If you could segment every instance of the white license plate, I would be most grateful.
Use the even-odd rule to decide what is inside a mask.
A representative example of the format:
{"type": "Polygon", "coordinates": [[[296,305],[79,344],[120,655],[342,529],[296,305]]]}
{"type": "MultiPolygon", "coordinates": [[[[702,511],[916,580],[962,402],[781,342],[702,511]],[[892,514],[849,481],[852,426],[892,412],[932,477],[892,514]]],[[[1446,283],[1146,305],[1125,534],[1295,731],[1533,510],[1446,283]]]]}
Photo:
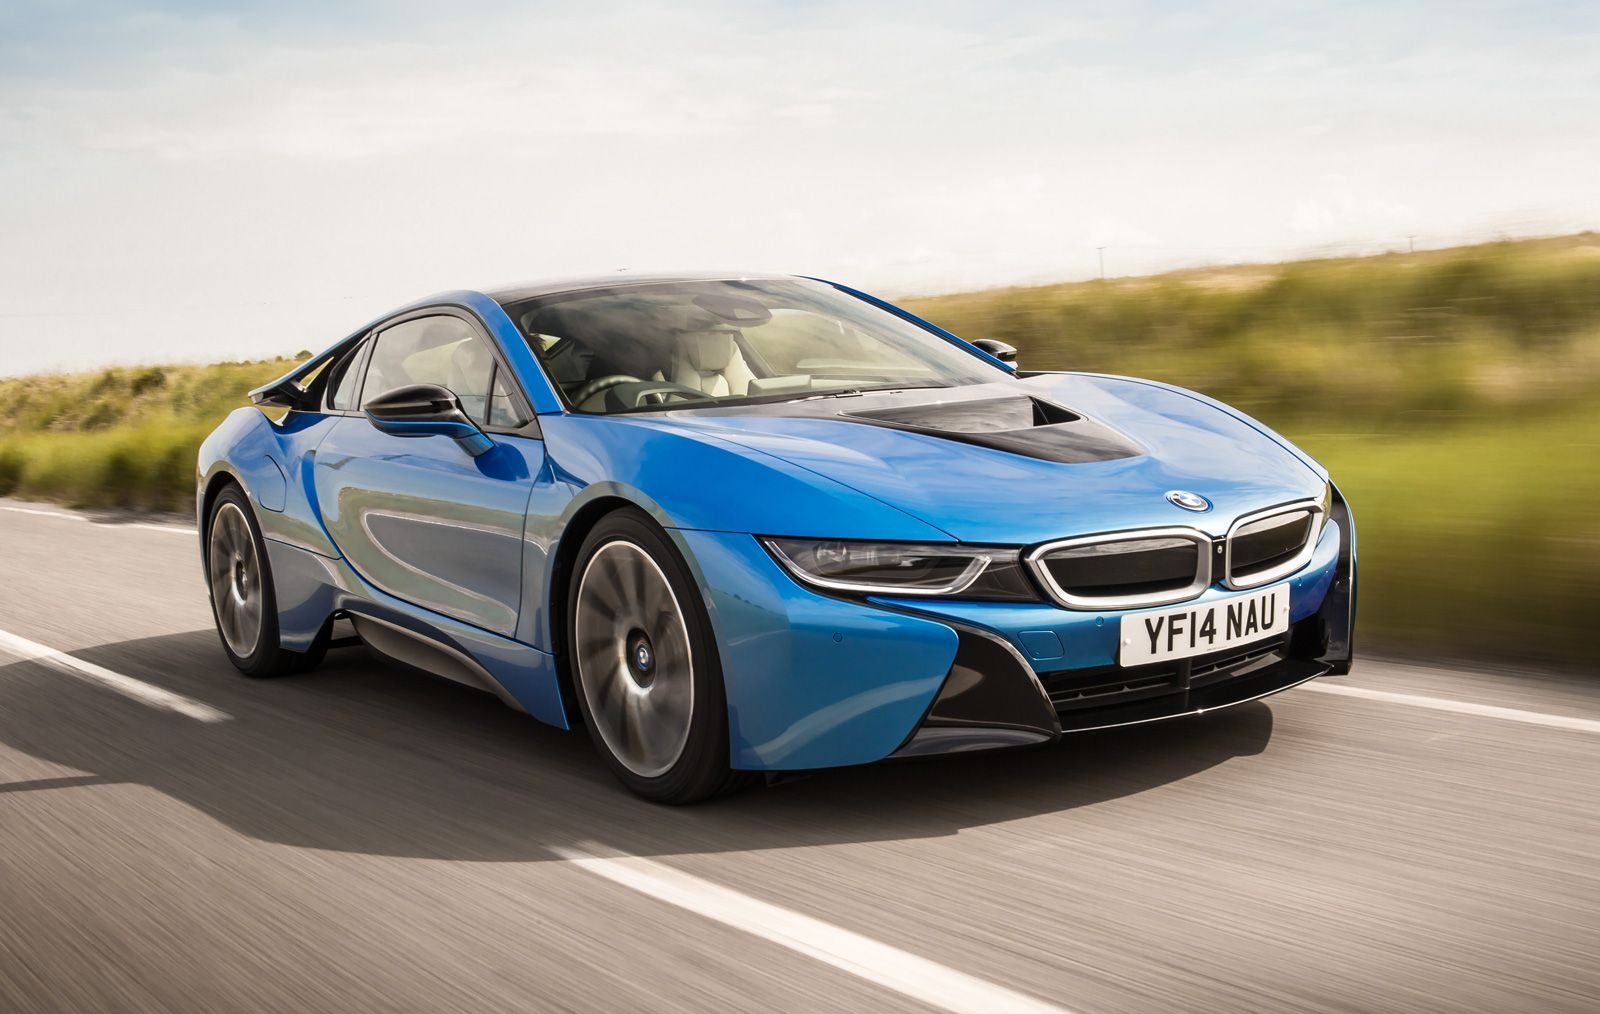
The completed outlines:
{"type": "Polygon", "coordinates": [[[1289,584],[1280,584],[1235,597],[1170,609],[1127,614],[1121,618],[1119,665],[1126,667],[1195,656],[1284,635],[1288,628],[1290,608],[1289,584]]]}

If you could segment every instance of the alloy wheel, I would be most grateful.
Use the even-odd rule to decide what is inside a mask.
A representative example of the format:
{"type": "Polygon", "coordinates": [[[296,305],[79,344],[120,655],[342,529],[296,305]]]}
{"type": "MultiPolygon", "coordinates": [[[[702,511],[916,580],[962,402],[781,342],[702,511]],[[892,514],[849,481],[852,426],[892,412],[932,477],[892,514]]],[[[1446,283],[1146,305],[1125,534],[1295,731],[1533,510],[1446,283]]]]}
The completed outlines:
{"type": "Polygon", "coordinates": [[[264,615],[262,571],[256,545],[246,519],[237,503],[225,502],[219,507],[212,521],[208,545],[208,567],[211,593],[218,627],[227,646],[237,657],[246,658],[256,651],[264,615]]]}
{"type": "Polygon", "coordinates": [[[602,544],[587,561],[577,589],[574,620],[575,648],[579,682],[598,732],[615,759],[639,777],[653,778],[670,770],[682,754],[689,739],[694,706],[693,659],[688,630],[681,607],[664,572],[647,551],[632,542],[617,540],[602,544]]]}

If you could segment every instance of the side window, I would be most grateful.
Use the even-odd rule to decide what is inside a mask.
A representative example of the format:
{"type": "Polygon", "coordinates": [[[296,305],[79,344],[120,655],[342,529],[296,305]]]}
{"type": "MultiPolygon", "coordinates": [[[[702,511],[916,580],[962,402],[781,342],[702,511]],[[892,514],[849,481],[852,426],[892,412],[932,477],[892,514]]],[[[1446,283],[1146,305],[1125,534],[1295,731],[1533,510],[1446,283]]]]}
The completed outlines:
{"type": "Polygon", "coordinates": [[[342,358],[336,366],[332,381],[333,386],[328,401],[328,408],[339,411],[350,411],[356,407],[357,394],[360,389],[362,372],[360,367],[368,345],[361,342],[356,348],[342,358]]]}
{"type": "Polygon", "coordinates": [[[489,400],[488,421],[489,425],[513,427],[521,423],[511,397],[504,385],[504,377],[497,365],[489,400]]]}
{"type": "Polygon", "coordinates": [[[465,412],[481,425],[515,425],[519,422],[503,378],[497,377],[497,364],[487,344],[469,324],[454,316],[432,316],[407,321],[384,330],[376,338],[362,390],[363,401],[409,384],[436,384],[447,388],[457,395],[465,412]]]}

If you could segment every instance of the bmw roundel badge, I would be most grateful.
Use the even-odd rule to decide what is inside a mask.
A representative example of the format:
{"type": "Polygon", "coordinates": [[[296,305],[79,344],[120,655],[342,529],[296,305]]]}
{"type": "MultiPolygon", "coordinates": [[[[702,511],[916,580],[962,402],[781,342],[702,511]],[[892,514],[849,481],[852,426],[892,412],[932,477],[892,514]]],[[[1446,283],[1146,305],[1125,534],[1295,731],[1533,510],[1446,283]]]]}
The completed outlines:
{"type": "Polygon", "coordinates": [[[1210,509],[1212,505],[1205,497],[1195,493],[1179,490],[1174,490],[1165,494],[1165,498],[1171,503],[1183,509],[1194,512],[1204,512],[1210,509]]]}

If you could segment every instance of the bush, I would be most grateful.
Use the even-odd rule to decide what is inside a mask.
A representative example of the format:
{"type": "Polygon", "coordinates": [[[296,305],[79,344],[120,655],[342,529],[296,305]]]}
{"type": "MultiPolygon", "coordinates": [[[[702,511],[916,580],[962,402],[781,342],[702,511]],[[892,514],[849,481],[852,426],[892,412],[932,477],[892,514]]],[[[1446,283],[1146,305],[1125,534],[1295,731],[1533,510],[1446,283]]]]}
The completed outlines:
{"type": "Polygon", "coordinates": [[[131,395],[136,397],[151,391],[164,387],[166,382],[166,372],[159,368],[152,367],[141,371],[135,374],[130,382],[129,389],[131,395]]]}
{"type": "Polygon", "coordinates": [[[0,496],[10,495],[18,489],[23,479],[25,460],[20,452],[12,448],[0,448],[0,496]]]}

